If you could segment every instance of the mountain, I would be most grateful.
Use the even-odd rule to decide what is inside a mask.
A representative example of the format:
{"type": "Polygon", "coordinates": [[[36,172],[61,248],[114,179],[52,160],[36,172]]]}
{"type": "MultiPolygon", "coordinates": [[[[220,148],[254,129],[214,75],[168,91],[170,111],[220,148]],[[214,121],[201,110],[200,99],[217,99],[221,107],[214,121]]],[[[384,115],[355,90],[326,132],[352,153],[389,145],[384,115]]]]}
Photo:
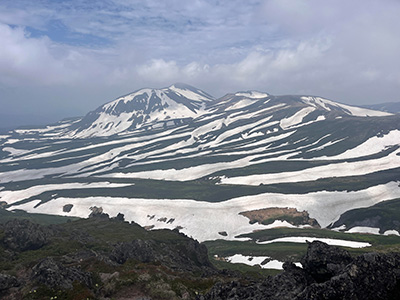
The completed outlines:
{"type": "Polygon", "coordinates": [[[218,99],[188,85],[176,84],[164,89],[143,89],[119,98],[100,107],[82,118],[65,120],[39,128],[18,129],[0,136],[0,200],[8,210],[19,209],[31,212],[81,217],[87,217],[94,206],[100,207],[112,217],[122,212],[128,221],[134,221],[150,229],[165,228],[176,229],[200,241],[226,240],[243,241],[242,234],[284,226],[290,228],[319,227],[345,231],[352,230],[399,234],[395,222],[375,222],[373,227],[355,225],[360,223],[347,218],[346,212],[362,208],[368,209],[383,201],[390,201],[400,198],[400,116],[378,111],[341,104],[321,97],[305,95],[290,95],[276,96],[256,91],[242,91],[228,94],[218,99]],[[344,215],[346,221],[336,223],[344,215]]]}
{"type": "Polygon", "coordinates": [[[377,110],[391,113],[396,114],[400,113],[400,102],[386,102],[388,103],[384,103],[369,105],[365,105],[362,107],[374,110],[377,110]]]}
{"type": "Polygon", "coordinates": [[[155,128],[160,127],[165,128],[186,123],[188,121],[202,114],[207,103],[213,100],[213,97],[193,87],[183,84],[175,84],[167,88],[159,89],[142,89],[116,99],[99,107],[94,111],[90,112],[81,120],[72,127],[68,134],[72,137],[77,137],[81,138],[95,136],[107,136],[124,132],[128,130],[133,130],[147,126],[150,128],[155,128]]]}

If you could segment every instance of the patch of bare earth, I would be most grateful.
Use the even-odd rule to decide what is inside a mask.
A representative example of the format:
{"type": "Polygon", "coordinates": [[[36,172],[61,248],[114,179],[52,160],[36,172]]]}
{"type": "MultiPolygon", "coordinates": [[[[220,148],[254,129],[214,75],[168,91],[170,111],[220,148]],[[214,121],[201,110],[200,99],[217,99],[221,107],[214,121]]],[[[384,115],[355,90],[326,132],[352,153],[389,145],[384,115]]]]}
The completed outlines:
{"type": "Polygon", "coordinates": [[[239,214],[244,216],[249,219],[251,224],[257,223],[266,225],[271,224],[276,220],[286,221],[291,224],[296,226],[303,225],[311,225],[309,226],[320,228],[320,226],[315,218],[310,218],[307,211],[299,211],[295,208],[284,207],[286,208],[272,207],[274,208],[267,208],[255,210],[240,212],[239,214]]]}

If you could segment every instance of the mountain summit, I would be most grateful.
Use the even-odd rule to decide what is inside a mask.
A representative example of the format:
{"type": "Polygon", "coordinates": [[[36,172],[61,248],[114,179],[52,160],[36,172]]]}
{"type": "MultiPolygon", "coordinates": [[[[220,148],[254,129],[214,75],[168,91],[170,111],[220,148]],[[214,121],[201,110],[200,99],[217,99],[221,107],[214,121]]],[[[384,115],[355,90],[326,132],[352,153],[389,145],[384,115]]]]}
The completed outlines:
{"type": "Polygon", "coordinates": [[[169,87],[160,89],[148,88],[141,89],[134,92],[118,98],[101,106],[94,111],[90,112],[79,122],[74,125],[74,129],[70,134],[76,137],[103,136],[108,136],[126,131],[148,126],[152,128],[165,127],[182,124],[202,114],[205,110],[206,103],[215,99],[213,97],[202,91],[186,84],[177,83],[169,87]]]}

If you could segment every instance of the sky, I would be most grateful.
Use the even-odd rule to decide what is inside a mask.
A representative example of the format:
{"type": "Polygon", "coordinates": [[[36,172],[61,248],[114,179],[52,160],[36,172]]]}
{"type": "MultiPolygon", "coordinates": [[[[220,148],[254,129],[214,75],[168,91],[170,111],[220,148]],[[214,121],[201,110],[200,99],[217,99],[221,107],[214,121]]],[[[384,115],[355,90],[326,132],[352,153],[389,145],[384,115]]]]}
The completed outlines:
{"type": "Polygon", "coordinates": [[[0,127],[49,123],[68,117],[81,116],[103,104],[120,96],[144,87],[162,88],[177,82],[187,83],[203,90],[216,97],[220,97],[227,93],[245,90],[257,90],[277,95],[288,94],[316,95],[344,103],[358,105],[400,101],[400,0],[245,0],[139,0],[34,0],[0,0],[0,127]]]}

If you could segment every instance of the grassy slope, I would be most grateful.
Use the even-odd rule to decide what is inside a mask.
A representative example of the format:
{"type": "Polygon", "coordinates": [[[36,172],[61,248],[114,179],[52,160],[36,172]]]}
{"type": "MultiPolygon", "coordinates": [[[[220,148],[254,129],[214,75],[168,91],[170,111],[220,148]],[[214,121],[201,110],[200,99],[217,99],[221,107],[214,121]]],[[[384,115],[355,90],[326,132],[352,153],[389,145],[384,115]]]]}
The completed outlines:
{"type": "Polygon", "coordinates": [[[338,227],[345,224],[347,229],[357,226],[365,226],[379,228],[381,233],[392,229],[396,230],[400,230],[400,199],[393,200],[387,201],[382,202],[370,207],[357,209],[352,210],[348,211],[341,215],[340,219],[336,221],[333,227],[338,227]]]}
{"type": "Polygon", "coordinates": [[[54,215],[38,214],[31,214],[21,210],[16,210],[11,212],[3,209],[0,209],[0,224],[3,224],[10,220],[15,219],[27,219],[31,221],[32,222],[37,223],[42,225],[59,224],[65,223],[69,221],[78,220],[78,218],[74,217],[67,217],[54,215]]]}
{"type": "Polygon", "coordinates": [[[282,261],[299,261],[301,257],[305,254],[307,248],[307,244],[293,243],[287,243],[281,242],[261,245],[255,243],[256,240],[263,241],[272,240],[281,237],[300,236],[339,239],[352,241],[367,242],[371,244],[371,247],[361,248],[346,248],[351,254],[358,255],[362,253],[375,251],[380,252],[400,252],[400,237],[396,236],[387,236],[367,234],[350,234],[323,229],[307,228],[302,229],[282,228],[273,228],[275,229],[264,230],[242,235],[239,237],[247,237],[253,239],[250,241],[226,241],[222,240],[212,241],[208,241],[204,243],[209,250],[211,256],[216,255],[224,257],[236,254],[241,254],[251,256],[269,256],[274,259],[282,261]]]}

